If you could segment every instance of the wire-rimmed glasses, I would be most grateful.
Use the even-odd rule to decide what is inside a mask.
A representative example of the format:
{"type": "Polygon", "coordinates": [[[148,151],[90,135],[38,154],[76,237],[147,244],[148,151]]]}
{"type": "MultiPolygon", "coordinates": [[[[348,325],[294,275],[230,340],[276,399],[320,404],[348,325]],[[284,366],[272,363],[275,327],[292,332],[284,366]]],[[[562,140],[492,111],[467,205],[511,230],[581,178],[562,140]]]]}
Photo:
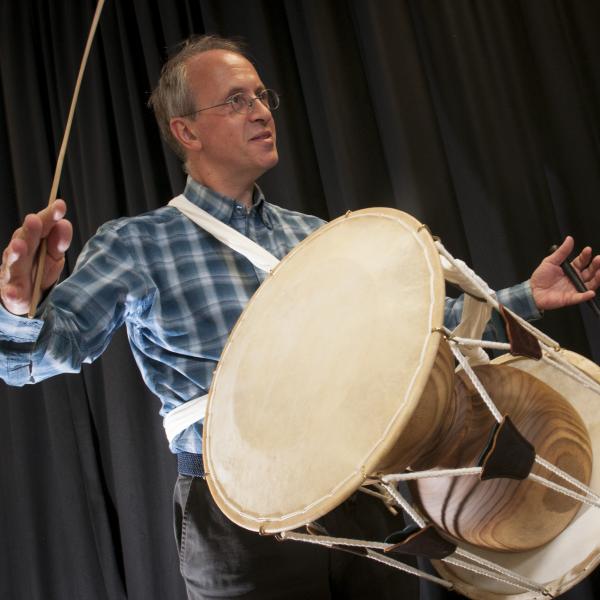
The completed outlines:
{"type": "Polygon", "coordinates": [[[180,116],[185,117],[190,116],[209,109],[227,105],[231,105],[232,109],[236,112],[242,114],[246,114],[252,112],[257,100],[261,102],[269,111],[274,111],[279,107],[280,101],[278,93],[271,89],[264,89],[253,97],[244,92],[239,92],[233,95],[223,102],[218,104],[202,108],[180,116]]]}

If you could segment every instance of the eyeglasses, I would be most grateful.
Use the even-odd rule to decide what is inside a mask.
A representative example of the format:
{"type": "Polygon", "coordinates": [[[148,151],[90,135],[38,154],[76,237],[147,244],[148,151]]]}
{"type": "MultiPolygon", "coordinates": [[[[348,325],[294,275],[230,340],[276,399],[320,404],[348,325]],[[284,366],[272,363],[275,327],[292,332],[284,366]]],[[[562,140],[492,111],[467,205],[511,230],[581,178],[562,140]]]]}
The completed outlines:
{"type": "Polygon", "coordinates": [[[181,116],[182,117],[190,116],[209,109],[227,105],[229,104],[235,112],[242,114],[247,114],[253,111],[255,103],[258,99],[269,111],[274,111],[279,107],[280,101],[278,93],[271,89],[263,89],[254,98],[243,92],[236,93],[222,103],[196,110],[181,116]]]}

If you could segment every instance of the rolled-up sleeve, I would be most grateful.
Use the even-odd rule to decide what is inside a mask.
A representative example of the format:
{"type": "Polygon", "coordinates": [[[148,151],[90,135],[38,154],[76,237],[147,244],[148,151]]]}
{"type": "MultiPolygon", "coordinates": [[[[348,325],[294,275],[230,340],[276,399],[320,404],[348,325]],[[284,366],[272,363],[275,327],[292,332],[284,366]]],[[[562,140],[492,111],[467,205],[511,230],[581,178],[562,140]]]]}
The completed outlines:
{"type": "MultiPolygon", "coordinates": [[[[528,321],[534,321],[542,317],[542,316],[534,301],[529,280],[514,286],[496,291],[497,301],[528,321]]],[[[464,299],[462,295],[457,298],[446,298],[444,323],[449,329],[453,329],[459,324],[462,314],[464,299]]],[[[496,341],[506,342],[507,338],[503,320],[498,311],[492,311],[492,316],[482,336],[486,339],[496,341]]]]}
{"type": "Polygon", "coordinates": [[[43,326],[43,321],[39,319],[31,319],[13,315],[0,305],[0,347],[2,348],[0,376],[4,381],[12,385],[23,385],[30,382],[32,361],[31,354],[43,326]]]}
{"type": "Polygon", "coordinates": [[[83,362],[91,362],[101,354],[108,344],[115,330],[122,324],[131,305],[143,293],[144,285],[128,249],[119,236],[118,221],[102,227],[86,246],[82,252],[72,275],[53,289],[38,310],[38,318],[30,319],[12,315],[3,308],[0,309],[0,377],[9,385],[19,386],[40,381],[57,374],[79,371],[83,362]]]}

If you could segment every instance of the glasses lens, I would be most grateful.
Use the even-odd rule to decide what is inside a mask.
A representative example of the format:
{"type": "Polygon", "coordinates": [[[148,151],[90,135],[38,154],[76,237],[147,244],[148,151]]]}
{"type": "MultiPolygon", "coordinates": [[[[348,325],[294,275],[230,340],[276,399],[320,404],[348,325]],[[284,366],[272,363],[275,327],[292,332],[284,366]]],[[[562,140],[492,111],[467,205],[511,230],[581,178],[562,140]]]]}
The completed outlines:
{"type": "Polygon", "coordinates": [[[254,103],[257,99],[267,108],[272,111],[277,109],[279,105],[279,96],[274,90],[266,89],[257,94],[256,98],[252,98],[244,93],[238,93],[231,97],[228,102],[230,103],[234,111],[239,113],[246,114],[254,108],[254,103]]]}
{"type": "Polygon", "coordinates": [[[248,112],[249,99],[247,95],[243,93],[238,93],[231,97],[229,101],[232,107],[236,112],[240,113],[244,113],[248,112]]]}
{"type": "Polygon", "coordinates": [[[268,109],[272,111],[277,109],[279,105],[279,97],[277,93],[273,90],[269,89],[265,89],[256,96],[268,109]]]}

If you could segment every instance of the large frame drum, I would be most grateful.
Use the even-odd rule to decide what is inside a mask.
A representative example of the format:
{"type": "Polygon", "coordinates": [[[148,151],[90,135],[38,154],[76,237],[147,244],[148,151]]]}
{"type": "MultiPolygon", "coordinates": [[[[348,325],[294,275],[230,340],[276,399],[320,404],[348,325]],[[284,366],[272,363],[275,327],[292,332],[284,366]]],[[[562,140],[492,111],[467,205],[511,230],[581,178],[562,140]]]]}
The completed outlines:
{"type": "MultiPolygon", "coordinates": [[[[438,359],[441,336],[434,331],[442,325],[445,287],[438,254],[429,233],[417,220],[397,210],[381,208],[357,211],[328,223],[301,243],[282,261],[255,294],[231,334],[213,378],[205,419],[203,454],[209,487],[219,507],[235,523],[251,530],[271,533],[297,528],[329,512],[358,489],[368,475],[387,468],[404,468],[426,439],[421,425],[432,422],[418,403],[427,386],[441,388],[432,394],[445,399],[450,393],[453,367],[447,353],[438,359]],[[398,464],[397,455],[406,459],[403,465],[398,464]]],[[[443,414],[443,401],[424,404],[443,414]]]]}

